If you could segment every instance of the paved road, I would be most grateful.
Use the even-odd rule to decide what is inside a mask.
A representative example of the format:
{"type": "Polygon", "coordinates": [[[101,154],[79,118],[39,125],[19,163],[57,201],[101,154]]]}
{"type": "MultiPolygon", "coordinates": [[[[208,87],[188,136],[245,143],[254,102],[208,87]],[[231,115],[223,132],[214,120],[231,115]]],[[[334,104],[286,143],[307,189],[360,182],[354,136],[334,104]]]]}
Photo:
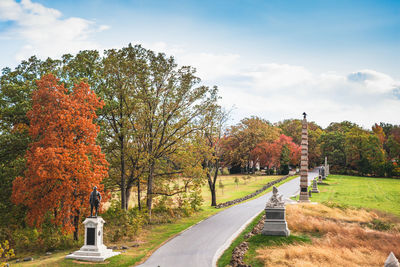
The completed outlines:
{"type": "MultiPolygon", "coordinates": [[[[250,221],[264,209],[267,199],[271,197],[271,192],[250,201],[236,205],[220,212],[197,224],[176,236],[153,253],[147,261],[139,266],[144,267],[200,267],[215,266],[218,258],[250,221]]],[[[278,187],[279,193],[283,195],[283,198],[288,198],[299,192],[299,184],[300,178],[296,178],[278,187]]],[[[317,171],[309,172],[309,182],[318,175],[317,171]]]]}

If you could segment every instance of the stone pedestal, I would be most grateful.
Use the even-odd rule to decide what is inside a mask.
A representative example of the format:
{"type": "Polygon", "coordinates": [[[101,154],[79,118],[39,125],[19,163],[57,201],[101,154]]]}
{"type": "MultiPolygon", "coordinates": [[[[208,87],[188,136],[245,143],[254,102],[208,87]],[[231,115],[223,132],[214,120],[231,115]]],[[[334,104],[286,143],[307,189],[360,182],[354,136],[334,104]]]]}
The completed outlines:
{"type": "Polygon", "coordinates": [[[103,243],[103,226],[105,222],[101,217],[90,217],[85,219],[83,223],[85,226],[85,239],[84,246],[77,251],[65,257],[68,258],[89,261],[93,261],[97,262],[102,261],[110,257],[120,254],[120,252],[114,252],[106,247],[103,243]]]}
{"type": "Polygon", "coordinates": [[[312,191],[310,192],[315,193],[319,193],[319,191],[317,185],[317,180],[314,179],[313,182],[313,184],[312,191]]]}
{"type": "Polygon", "coordinates": [[[278,190],[274,185],[273,190],[273,194],[271,198],[267,201],[265,209],[266,215],[264,226],[262,232],[263,235],[274,236],[289,236],[290,234],[285,217],[285,203],[282,199],[282,195],[278,195],[278,190]]]}
{"type": "Polygon", "coordinates": [[[287,226],[287,223],[285,217],[285,207],[281,208],[267,208],[265,209],[266,215],[265,223],[262,232],[263,235],[274,236],[286,236],[286,237],[290,235],[290,231],[287,226]]]}

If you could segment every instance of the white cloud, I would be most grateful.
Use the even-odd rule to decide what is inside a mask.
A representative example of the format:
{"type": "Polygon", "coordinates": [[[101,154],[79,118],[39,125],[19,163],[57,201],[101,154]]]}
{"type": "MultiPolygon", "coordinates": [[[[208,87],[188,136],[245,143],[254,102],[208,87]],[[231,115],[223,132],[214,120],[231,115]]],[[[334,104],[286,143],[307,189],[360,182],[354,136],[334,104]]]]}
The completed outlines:
{"type": "Polygon", "coordinates": [[[40,57],[58,57],[65,53],[73,53],[85,49],[96,49],[100,46],[91,39],[92,34],[99,31],[107,30],[110,26],[104,25],[98,26],[92,21],[76,17],[63,18],[62,13],[56,9],[48,8],[38,3],[34,3],[29,0],[22,0],[20,3],[13,0],[2,0],[0,3],[0,21],[10,21],[14,23],[14,26],[10,28],[3,38],[7,38],[20,39],[25,43],[16,56],[17,60],[25,59],[33,55],[37,55],[40,57]]]}
{"type": "Polygon", "coordinates": [[[234,105],[233,118],[234,123],[246,116],[256,115],[264,118],[272,122],[292,118],[300,118],[305,110],[309,115],[309,119],[325,127],[331,122],[349,120],[369,128],[376,122],[381,121],[400,124],[400,82],[388,75],[374,70],[360,70],[342,75],[334,71],[322,73],[315,73],[303,66],[276,63],[246,64],[244,59],[237,54],[222,54],[187,51],[184,47],[171,46],[163,42],[143,45],[146,47],[170,55],[174,55],[180,65],[187,64],[197,68],[199,76],[205,85],[218,85],[222,97],[221,104],[229,109],[234,105]]]}

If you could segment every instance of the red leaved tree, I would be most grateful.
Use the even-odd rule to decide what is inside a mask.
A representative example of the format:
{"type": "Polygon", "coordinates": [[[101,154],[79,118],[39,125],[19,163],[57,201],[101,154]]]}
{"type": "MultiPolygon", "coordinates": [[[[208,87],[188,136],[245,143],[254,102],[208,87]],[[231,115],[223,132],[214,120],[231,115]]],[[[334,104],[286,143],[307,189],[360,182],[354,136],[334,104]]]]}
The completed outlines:
{"type": "Polygon", "coordinates": [[[291,137],[281,134],[279,138],[272,142],[267,142],[267,141],[259,143],[251,152],[253,157],[257,159],[260,164],[260,166],[264,166],[269,168],[274,167],[279,168],[281,164],[281,160],[282,150],[285,145],[289,150],[289,158],[290,162],[289,163],[293,166],[298,165],[300,160],[301,147],[293,142],[291,137]]]}
{"type": "Polygon", "coordinates": [[[77,240],[79,221],[80,216],[83,212],[87,212],[89,196],[93,186],[98,186],[100,192],[104,189],[100,183],[107,175],[108,164],[100,148],[96,143],[96,138],[100,127],[92,122],[96,117],[96,110],[104,105],[86,83],[76,84],[70,93],[52,74],[44,75],[37,83],[38,89],[32,94],[33,108],[26,114],[30,120],[30,126],[29,130],[32,142],[26,154],[26,169],[24,177],[17,177],[13,183],[12,201],[17,204],[22,204],[29,208],[26,219],[29,225],[40,228],[46,216],[50,216],[53,223],[62,227],[65,232],[74,232],[74,239],[77,240]]]}

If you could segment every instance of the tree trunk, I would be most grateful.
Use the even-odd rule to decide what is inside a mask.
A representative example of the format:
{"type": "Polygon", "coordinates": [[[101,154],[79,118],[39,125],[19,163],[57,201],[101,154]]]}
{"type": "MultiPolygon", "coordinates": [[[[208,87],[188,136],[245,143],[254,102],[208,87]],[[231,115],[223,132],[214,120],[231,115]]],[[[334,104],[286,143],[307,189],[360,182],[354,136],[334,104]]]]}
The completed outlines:
{"type": "Polygon", "coordinates": [[[140,182],[140,178],[138,178],[137,183],[137,194],[138,206],[140,212],[142,210],[141,201],[141,193],[140,182]]]}
{"type": "Polygon", "coordinates": [[[74,216],[74,228],[73,239],[76,241],[78,241],[78,238],[79,224],[80,211],[78,209],[77,211],[77,215],[74,216]]]}
{"type": "Polygon", "coordinates": [[[124,140],[123,136],[120,136],[121,155],[120,157],[121,161],[121,182],[120,180],[121,188],[121,208],[122,210],[126,210],[127,203],[126,200],[126,185],[125,168],[125,164],[124,145],[124,140]]]}
{"type": "Polygon", "coordinates": [[[126,204],[125,209],[128,210],[130,197],[131,193],[132,186],[129,182],[129,185],[128,183],[126,187],[125,200],[126,204]]]}
{"type": "Polygon", "coordinates": [[[148,211],[150,217],[151,217],[152,199],[153,198],[152,191],[153,180],[154,168],[154,162],[151,162],[150,165],[148,178],[147,191],[147,199],[146,204],[148,211]]]}
{"type": "Polygon", "coordinates": [[[215,206],[217,205],[216,202],[216,197],[215,182],[213,182],[213,181],[210,174],[208,172],[207,176],[208,178],[208,182],[211,194],[211,206],[215,206]]]}

